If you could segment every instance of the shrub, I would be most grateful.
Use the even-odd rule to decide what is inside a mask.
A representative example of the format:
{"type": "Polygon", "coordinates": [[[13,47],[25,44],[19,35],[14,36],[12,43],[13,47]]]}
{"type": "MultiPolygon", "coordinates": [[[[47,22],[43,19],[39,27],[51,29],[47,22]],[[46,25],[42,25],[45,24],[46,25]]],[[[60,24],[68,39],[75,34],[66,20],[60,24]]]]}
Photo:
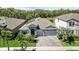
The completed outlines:
{"type": "Polygon", "coordinates": [[[70,44],[70,46],[73,42],[74,44],[74,35],[71,30],[66,29],[62,28],[58,31],[57,35],[58,39],[62,39],[61,40],[66,42],[70,44]]]}
{"type": "Polygon", "coordinates": [[[74,39],[77,41],[79,41],[79,36],[77,35],[73,35],[74,39]]]}
{"type": "Polygon", "coordinates": [[[34,40],[34,36],[33,36],[29,34],[28,34],[26,35],[25,36],[26,40],[30,42],[32,42],[34,40]]]}

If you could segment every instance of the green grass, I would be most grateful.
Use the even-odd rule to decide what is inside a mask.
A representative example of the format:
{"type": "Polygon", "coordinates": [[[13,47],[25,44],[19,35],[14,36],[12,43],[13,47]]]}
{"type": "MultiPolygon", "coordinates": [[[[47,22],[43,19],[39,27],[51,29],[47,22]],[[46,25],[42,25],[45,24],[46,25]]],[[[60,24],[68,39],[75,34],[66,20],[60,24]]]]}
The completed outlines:
{"type": "MultiPolygon", "coordinates": [[[[21,46],[20,41],[16,40],[9,40],[9,46],[12,47],[20,47],[21,46]]],[[[25,41],[28,48],[29,47],[35,47],[36,43],[35,42],[31,42],[25,41]]],[[[0,47],[7,47],[6,41],[4,44],[3,40],[0,40],[0,47]]]]}
{"type": "Polygon", "coordinates": [[[69,45],[68,43],[64,42],[62,42],[62,45],[65,46],[79,46],[79,41],[74,41],[76,42],[71,44],[73,45],[69,45]]]}

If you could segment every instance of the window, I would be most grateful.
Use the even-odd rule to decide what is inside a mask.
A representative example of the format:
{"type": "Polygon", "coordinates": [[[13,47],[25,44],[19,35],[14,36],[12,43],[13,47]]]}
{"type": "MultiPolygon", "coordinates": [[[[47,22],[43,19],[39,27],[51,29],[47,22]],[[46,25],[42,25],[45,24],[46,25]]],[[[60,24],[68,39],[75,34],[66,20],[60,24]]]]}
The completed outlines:
{"type": "Polygon", "coordinates": [[[69,26],[74,26],[76,24],[73,22],[69,22],[69,26]]]}

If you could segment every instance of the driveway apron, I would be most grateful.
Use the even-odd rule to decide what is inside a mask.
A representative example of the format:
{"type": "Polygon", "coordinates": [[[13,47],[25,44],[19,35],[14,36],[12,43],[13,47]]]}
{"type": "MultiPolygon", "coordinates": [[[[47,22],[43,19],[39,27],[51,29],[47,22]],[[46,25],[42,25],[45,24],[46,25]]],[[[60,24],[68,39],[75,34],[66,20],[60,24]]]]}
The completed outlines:
{"type": "Polygon", "coordinates": [[[49,47],[58,46],[59,47],[63,45],[61,44],[60,40],[58,40],[56,36],[42,36],[37,38],[38,40],[37,45],[36,43],[36,47],[49,47]]]}

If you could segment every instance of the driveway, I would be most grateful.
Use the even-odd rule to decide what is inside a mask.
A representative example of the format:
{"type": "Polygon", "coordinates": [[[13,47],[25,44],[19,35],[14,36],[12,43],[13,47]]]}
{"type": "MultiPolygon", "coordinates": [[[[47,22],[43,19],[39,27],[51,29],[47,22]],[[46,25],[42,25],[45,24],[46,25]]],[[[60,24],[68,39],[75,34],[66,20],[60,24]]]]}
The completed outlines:
{"type": "Polygon", "coordinates": [[[42,36],[37,38],[38,40],[37,45],[36,43],[36,47],[52,47],[57,46],[58,47],[62,46],[60,40],[58,40],[56,36],[42,36]]]}

